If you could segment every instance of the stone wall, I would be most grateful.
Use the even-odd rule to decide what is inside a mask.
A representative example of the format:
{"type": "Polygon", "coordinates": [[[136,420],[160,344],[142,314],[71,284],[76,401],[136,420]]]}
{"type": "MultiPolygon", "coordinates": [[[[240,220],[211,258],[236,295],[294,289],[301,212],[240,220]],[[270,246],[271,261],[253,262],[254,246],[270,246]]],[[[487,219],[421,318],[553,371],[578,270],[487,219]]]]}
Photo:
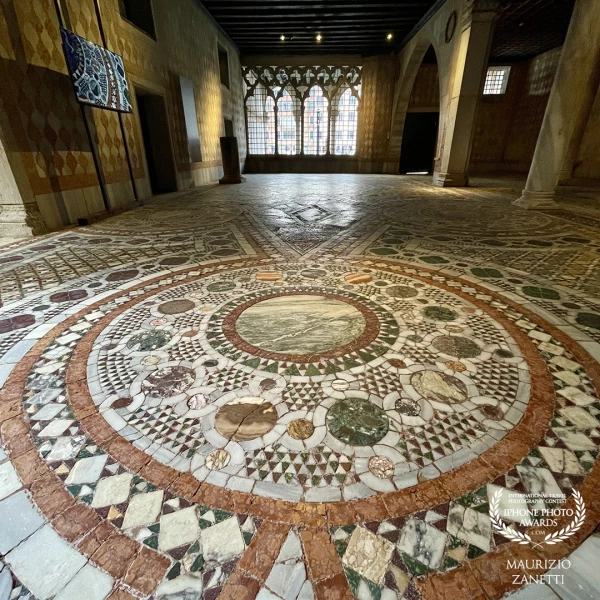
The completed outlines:
{"type": "MultiPolygon", "coordinates": [[[[25,178],[16,177],[21,203],[25,205],[35,233],[59,229],[105,210],[82,114],[75,98],[62,51],[58,20],[54,0],[0,0],[0,76],[4,82],[0,89],[0,123],[5,151],[14,173],[23,171],[25,178]]],[[[192,0],[153,0],[156,40],[121,17],[117,0],[101,0],[99,4],[108,49],[122,56],[132,92],[133,115],[122,115],[138,197],[141,201],[151,194],[134,90],[161,95],[165,98],[179,190],[217,180],[222,174],[219,139],[224,133],[224,118],[233,119],[243,161],[245,157],[245,133],[241,68],[237,50],[192,0]],[[180,75],[194,82],[202,162],[190,163],[179,81],[180,75]],[[230,89],[221,84],[218,64],[218,43],[229,51],[230,89]]],[[[118,114],[104,110],[86,108],[93,137],[96,142],[111,211],[134,206],[134,195],[118,114]]],[[[66,26],[92,42],[102,43],[93,0],[64,0],[66,26]]]]}
{"type": "Polygon", "coordinates": [[[599,87],[586,127],[576,161],[573,176],[576,180],[581,179],[597,180],[600,180],[600,118],[600,87],[599,87]]]}
{"type": "MultiPolygon", "coordinates": [[[[472,173],[495,173],[506,172],[527,173],[530,166],[560,54],[561,48],[557,48],[527,61],[512,63],[506,93],[501,95],[489,95],[481,96],[475,124],[470,169],[472,173]]],[[[440,130],[436,155],[438,162],[443,150],[445,131],[449,124],[445,122],[451,84],[456,72],[456,50],[453,46],[453,40],[446,43],[444,25],[452,8],[459,14],[464,8],[459,1],[448,3],[447,10],[441,9],[409,43],[398,56],[400,73],[395,93],[392,124],[387,143],[387,172],[397,172],[405,113],[410,112],[441,110],[440,130]],[[438,64],[426,64],[421,62],[430,44],[434,46],[438,64]]],[[[490,62],[490,65],[504,65],[508,63],[490,62]]],[[[600,101],[598,101],[598,119],[600,123],[600,101]]]]}
{"type": "Polygon", "coordinates": [[[415,80],[411,93],[407,110],[409,112],[434,112],[439,111],[440,107],[439,74],[437,64],[427,64],[423,63],[420,67],[415,80]]]}
{"type": "Polygon", "coordinates": [[[512,64],[506,93],[501,95],[486,95],[482,96],[476,124],[476,129],[471,158],[471,173],[512,172],[526,174],[530,167],[562,48],[555,48],[530,60],[512,64]]]}

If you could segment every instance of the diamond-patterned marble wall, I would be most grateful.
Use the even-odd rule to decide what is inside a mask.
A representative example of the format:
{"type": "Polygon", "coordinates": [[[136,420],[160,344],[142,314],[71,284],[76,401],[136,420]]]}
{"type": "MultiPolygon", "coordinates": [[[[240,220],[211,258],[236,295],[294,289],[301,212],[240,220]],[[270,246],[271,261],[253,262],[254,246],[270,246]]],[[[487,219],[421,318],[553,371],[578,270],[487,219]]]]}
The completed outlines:
{"type": "Polygon", "coordinates": [[[439,76],[437,64],[427,64],[423,63],[419,68],[411,94],[408,107],[409,112],[413,110],[435,109],[439,110],[439,76]]]}
{"type": "MultiPolygon", "coordinates": [[[[360,160],[374,162],[378,164],[379,171],[385,157],[386,141],[390,125],[390,120],[392,107],[395,65],[392,56],[377,56],[364,59],[363,66],[363,76],[361,105],[359,119],[358,144],[358,155],[360,160]]],[[[377,166],[374,171],[372,167],[371,172],[377,172],[377,166]]]]}
{"type": "MultiPolygon", "coordinates": [[[[53,0],[0,0],[0,78],[9,84],[0,87],[0,105],[7,113],[14,142],[6,150],[22,163],[47,230],[58,229],[104,207],[98,201],[99,186],[80,108],[75,99],[62,52],[58,20],[53,0]]],[[[123,57],[132,92],[136,88],[165,96],[170,124],[173,149],[181,187],[206,182],[219,176],[221,163],[219,138],[224,132],[223,118],[233,119],[243,161],[246,148],[240,61],[235,48],[218,34],[217,30],[197,8],[192,0],[153,0],[156,41],[121,17],[117,0],[101,0],[100,7],[108,48],[123,57]],[[179,87],[179,75],[194,80],[203,163],[190,164],[179,87]],[[229,90],[220,83],[217,53],[217,42],[229,50],[231,84],[229,90]]],[[[87,109],[112,207],[126,207],[134,201],[119,115],[98,109],[87,109]]],[[[133,97],[134,114],[122,116],[138,194],[143,198],[150,193],[136,103],[133,97]]],[[[93,0],[64,0],[66,26],[92,42],[102,43],[93,0]]],[[[24,203],[32,200],[21,190],[24,203]]]]}

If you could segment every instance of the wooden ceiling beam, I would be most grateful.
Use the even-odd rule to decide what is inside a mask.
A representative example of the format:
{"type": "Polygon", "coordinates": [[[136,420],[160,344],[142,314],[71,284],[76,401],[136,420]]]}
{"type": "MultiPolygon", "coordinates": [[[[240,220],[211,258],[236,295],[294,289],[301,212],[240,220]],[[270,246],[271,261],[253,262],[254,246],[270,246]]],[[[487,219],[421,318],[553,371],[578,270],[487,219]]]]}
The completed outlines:
{"type": "MultiPolygon", "coordinates": [[[[261,31],[279,33],[287,31],[291,33],[300,32],[304,31],[309,32],[315,31],[315,27],[314,22],[309,24],[300,24],[292,22],[287,22],[284,24],[263,24],[233,23],[227,26],[229,31],[261,31]]],[[[384,24],[377,22],[348,23],[339,23],[336,25],[321,25],[317,28],[322,32],[333,31],[339,31],[347,29],[361,28],[362,29],[369,28],[373,30],[388,31],[395,26],[405,28],[411,26],[411,22],[407,20],[389,20],[384,24]]]]}

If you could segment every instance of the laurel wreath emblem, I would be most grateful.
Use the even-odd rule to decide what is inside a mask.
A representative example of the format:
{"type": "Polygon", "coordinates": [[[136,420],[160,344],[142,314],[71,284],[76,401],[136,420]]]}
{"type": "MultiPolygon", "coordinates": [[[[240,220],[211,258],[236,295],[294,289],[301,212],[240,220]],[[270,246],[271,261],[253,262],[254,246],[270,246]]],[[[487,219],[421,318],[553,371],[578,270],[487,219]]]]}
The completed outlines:
{"type": "Polygon", "coordinates": [[[543,540],[539,542],[534,542],[528,534],[520,532],[513,528],[506,525],[500,516],[499,511],[499,505],[502,494],[502,489],[495,492],[490,501],[490,517],[493,528],[509,540],[517,542],[519,544],[532,544],[533,548],[544,544],[553,545],[566,540],[578,531],[584,523],[586,514],[586,509],[584,501],[579,491],[573,490],[573,496],[576,506],[575,516],[572,522],[560,530],[552,533],[547,534],[543,540]]]}

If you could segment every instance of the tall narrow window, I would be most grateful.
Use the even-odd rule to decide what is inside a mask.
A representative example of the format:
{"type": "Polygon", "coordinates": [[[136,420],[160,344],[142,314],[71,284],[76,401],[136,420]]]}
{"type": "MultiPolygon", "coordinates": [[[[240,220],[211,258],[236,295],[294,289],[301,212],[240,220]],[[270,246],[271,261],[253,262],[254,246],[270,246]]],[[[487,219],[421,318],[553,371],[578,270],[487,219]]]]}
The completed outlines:
{"type": "Polygon", "coordinates": [[[483,92],[484,95],[496,95],[505,94],[508,82],[508,78],[510,71],[510,66],[488,67],[483,92]]]}
{"type": "Polygon", "coordinates": [[[321,155],[326,154],[329,121],[328,114],[328,100],[324,97],[322,88],[318,86],[313,86],[310,91],[308,96],[305,100],[304,127],[304,154],[321,155]]]}
{"type": "Polygon", "coordinates": [[[275,115],[274,108],[275,104],[273,98],[267,95],[266,89],[261,86],[257,86],[253,95],[248,98],[246,102],[248,135],[248,145],[250,154],[275,154],[275,115]]]}
{"type": "Polygon", "coordinates": [[[340,95],[332,103],[332,139],[331,144],[333,153],[337,155],[352,155],[356,154],[357,140],[358,108],[358,99],[348,87],[344,92],[343,88],[340,95]]]}
{"type": "Polygon", "coordinates": [[[218,48],[219,74],[220,72],[220,82],[228,88],[230,87],[229,64],[228,58],[228,54],[226,49],[219,45],[218,48]]]}
{"type": "Polygon", "coordinates": [[[300,122],[301,115],[300,102],[296,97],[285,89],[277,102],[278,111],[277,116],[277,125],[278,153],[281,154],[291,155],[299,153],[301,125],[300,122]]]}
{"type": "Polygon", "coordinates": [[[152,37],[155,38],[155,29],[152,9],[151,0],[119,0],[119,7],[121,16],[152,37]]]}

